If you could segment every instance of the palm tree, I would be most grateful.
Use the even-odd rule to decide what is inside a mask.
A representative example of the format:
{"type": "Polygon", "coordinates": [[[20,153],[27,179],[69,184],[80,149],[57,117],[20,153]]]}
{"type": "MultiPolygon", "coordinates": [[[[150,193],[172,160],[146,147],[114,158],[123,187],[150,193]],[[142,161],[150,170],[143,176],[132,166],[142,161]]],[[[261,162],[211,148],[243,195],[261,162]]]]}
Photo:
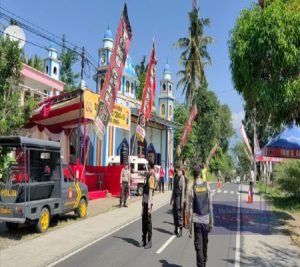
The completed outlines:
{"type": "Polygon", "coordinates": [[[184,69],[178,72],[177,76],[181,78],[177,85],[177,89],[183,86],[182,94],[185,94],[185,98],[188,108],[192,106],[196,92],[201,84],[205,83],[206,81],[204,70],[204,64],[211,64],[211,59],[208,53],[207,49],[207,45],[211,44],[213,40],[211,36],[203,36],[203,30],[204,26],[208,26],[210,22],[209,19],[199,19],[198,14],[198,9],[193,9],[189,14],[190,21],[189,32],[189,38],[185,37],[179,39],[174,45],[176,47],[184,50],[181,55],[178,63],[184,67],[184,69]]]}

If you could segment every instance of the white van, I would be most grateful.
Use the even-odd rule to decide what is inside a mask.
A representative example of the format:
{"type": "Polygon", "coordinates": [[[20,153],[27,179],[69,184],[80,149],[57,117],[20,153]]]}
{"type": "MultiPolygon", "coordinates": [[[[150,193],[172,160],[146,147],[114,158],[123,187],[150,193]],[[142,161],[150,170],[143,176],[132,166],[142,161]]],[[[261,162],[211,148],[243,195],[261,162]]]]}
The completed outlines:
{"type": "MultiPolygon", "coordinates": [[[[131,174],[130,187],[130,191],[135,193],[136,191],[137,195],[141,196],[143,192],[143,188],[145,176],[145,173],[149,171],[148,164],[148,160],[144,158],[139,158],[136,156],[129,156],[131,174]]],[[[109,166],[118,165],[120,164],[120,156],[110,156],[108,159],[108,164],[109,166]]]]}

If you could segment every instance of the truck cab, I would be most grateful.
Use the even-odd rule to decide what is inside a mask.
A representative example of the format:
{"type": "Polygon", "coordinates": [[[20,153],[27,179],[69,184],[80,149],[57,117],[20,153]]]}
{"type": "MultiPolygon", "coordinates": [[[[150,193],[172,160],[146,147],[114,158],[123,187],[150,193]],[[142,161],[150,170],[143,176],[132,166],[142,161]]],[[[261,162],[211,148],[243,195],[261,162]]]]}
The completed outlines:
{"type": "Polygon", "coordinates": [[[16,137],[0,137],[0,221],[4,221],[8,229],[16,229],[18,225],[26,223],[35,224],[37,232],[46,232],[50,223],[51,217],[64,214],[73,211],[77,215],[82,218],[86,217],[87,206],[88,202],[88,191],[86,185],[77,181],[70,167],[61,161],[61,151],[60,144],[56,142],[18,136],[16,137]]]}
{"type": "MultiPolygon", "coordinates": [[[[136,156],[129,156],[130,168],[131,173],[130,186],[130,191],[132,192],[136,192],[137,195],[141,196],[143,193],[143,187],[145,178],[145,174],[147,173],[149,169],[148,162],[149,161],[144,158],[139,158],[136,156]]],[[[112,156],[108,158],[108,165],[112,166],[113,165],[119,165],[120,163],[120,156],[112,156]]]]}

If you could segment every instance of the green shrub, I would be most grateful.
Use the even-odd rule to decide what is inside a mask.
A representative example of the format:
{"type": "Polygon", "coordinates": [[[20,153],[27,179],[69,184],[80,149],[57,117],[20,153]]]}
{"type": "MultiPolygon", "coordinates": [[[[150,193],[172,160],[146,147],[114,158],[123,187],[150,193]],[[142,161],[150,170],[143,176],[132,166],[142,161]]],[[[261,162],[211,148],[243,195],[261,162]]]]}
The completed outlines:
{"type": "Polygon", "coordinates": [[[277,166],[275,170],[276,170],[276,176],[278,179],[278,184],[281,189],[290,196],[297,197],[300,201],[300,160],[286,160],[277,166]]]}

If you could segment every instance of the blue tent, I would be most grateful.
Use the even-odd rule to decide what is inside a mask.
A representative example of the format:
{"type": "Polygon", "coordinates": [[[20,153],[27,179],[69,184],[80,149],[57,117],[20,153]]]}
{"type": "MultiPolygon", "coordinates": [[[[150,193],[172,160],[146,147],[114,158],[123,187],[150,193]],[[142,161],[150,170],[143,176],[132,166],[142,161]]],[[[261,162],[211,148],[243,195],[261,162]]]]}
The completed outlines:
{"type": "Polygon", "coordinates": [[[272,139],[267,143],[265,147],[268,148],[274,148],[293,149],[300,149],[300,128],[295,125],[294,124],[291,128],[287,128],[281,132],[278,136],[272,139]]]}

